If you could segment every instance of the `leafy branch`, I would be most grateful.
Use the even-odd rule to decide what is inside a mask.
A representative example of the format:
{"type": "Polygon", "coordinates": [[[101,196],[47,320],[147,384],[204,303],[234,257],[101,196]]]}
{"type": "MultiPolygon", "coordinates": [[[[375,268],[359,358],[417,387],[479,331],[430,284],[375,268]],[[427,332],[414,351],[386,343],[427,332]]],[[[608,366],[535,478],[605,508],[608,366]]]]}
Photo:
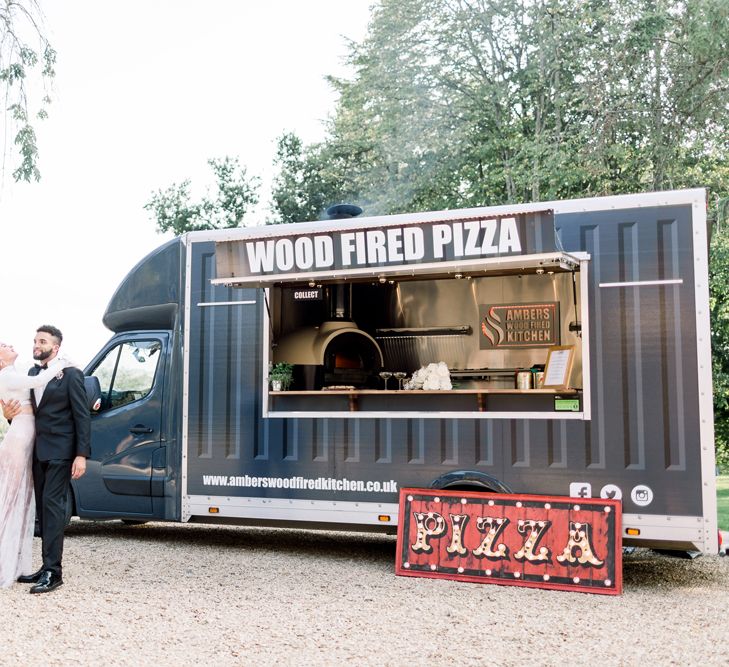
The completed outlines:
{"type": "Polygon", "coordinates": [[[198,201],[193,201],[190,191],[190,179],[154,192],[144,208],[150,211],[157,224],[157,231],[161,233],[171,231],[178,235],[186,232],[236,227],[240,226],[247,211],[258,203],[258,191],[261,181],[256,177],[248,177],[245,167],[240,166],[238,159],[225,156],[221,159],[209,159],[208,163],[216,178],[216,188],[213,194],[208,193],[198,201]]]}
{"type": "MultiPolygon", "coordinates": [[[[5,100],[3,116],[6,130],[10,130],[14,135],[12,141],[21,161],[11,174],[16,181],[41,180],[38,165],[39,156],[35,129],[31,119],[43,120],[48,117],[47,108],[51,101],[48,91],[55,76],[56,52],[43,34],[40,22],[41,10],[36,0],[5,0],[0,5],[0,82],[5,88],[5,100]],[[44,92],[37,103],[32,100],[28,90],[36,87],[38,78],[44,92]],[[29,42],[36,42],[38,46],[32,47],[29,42]]],[[[7,142],[3,151],[3,170],[8,149],[7,142]]]]}

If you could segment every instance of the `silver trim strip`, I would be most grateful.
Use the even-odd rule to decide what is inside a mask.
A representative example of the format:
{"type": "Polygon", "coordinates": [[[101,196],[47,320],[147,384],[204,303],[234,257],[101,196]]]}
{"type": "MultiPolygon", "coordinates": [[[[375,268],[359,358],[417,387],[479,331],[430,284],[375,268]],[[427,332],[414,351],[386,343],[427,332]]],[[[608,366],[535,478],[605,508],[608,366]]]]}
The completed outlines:
{"type": "Polygon", "coordinates": [[[319,279],[326,280],[344,277],[349,279],[400,276],[412,276],[430,274],[436,272],[444,275],[457,272],[476,272],[481,270],[518,269],[535,268],[550,262],[576,266],[586,254],[582,252],[567,253],[559,251],[550,253],[528,254],[475,258],[464,258],[456,260],[418,264],[402,264],[378,267],[342,268],[331,270],[319,270],[280,274],[260,274],[245,276],[236,276],[212,279],[211,285],[241,285],[261,287],[276,283],[319,279]]]}
{"type": "Polygon", "coordinates": [[[201,302],[196,305],[199,307],[210,307],[219,306],[242,305],[255,305],[257,302],[254,300],[248,300],[244,301],[235,301],[213,302],[201,302]]]}
{"type": "MultiPolygon", "coordinates": [[[[585,420],[590,418],[584,411],[584,404],[583,411],[577,412],[560,411],[546,412],[456,412],[434,411],[427,412],[371,411],[354,412],[350,411],[332,411],[328,412],[320,411],[264,411],[263,416],[267,418],[311,418],[326,419],[331,418],[362,419],[380,418],[395,419],[497,419],[542,420],[585,420]]],[[[565,398],[573,398],[573,396],[565,396],[565,398]]]]}
{"type": "Polygon", "coordinates": [[[188,449],[189,445],[188,436],[189,419],[190,357],[190,327],[191,309],[190,305],[191,293],[193,248],[189,234],[184,236],[184,244],[186,249],[185,266],[184,311],[183,354],[182,417],[181,450],[181,520],[186,523],[191,515],[187,494],[188,480],[188,449]]]}
{"type": "Polygon", "coordinates": [[[272,520],[367,525],[397,526],[398,521],[399,504],[395,503],[277,499],[242,497],[208,496],[193,495],[185,498],[186,504],[190,509],[190,515],[272,520]],[[392,519],[388,522],[378,521],[379,515],[389,515],[392,519]],[[217,507],[219,511],[213,515],[209,511],[209,507],[217,507]]]}
{"type": "MultiPolygon", "coordinates": [[[[190,509],[190,516],[244,518],[249,519],[353,524],[358,525],[368,525],[397,526],[399,518],[399,504],[394,503],[307,500],[301,499],[268,499],[256,497],[207,496],[195,495],[184,497],[184,502],[190,509]],[[379,521],[379,515],[390,515],[391,522],[379,521]],[[213,514],[209,512],[209,507],[216,507],[219,511],[213,514]]],[[[640,528],[641,535],[631,539],[663,541],[690,542],[705,553],[717,553],[718,547],[707,544],[704,534],[702,517],[622,514],[623,540],[632,538],[624,533],[627,528],[640,528]]]]}
{"type": "Polygon", "coordinates": [[[263,347],[262,354],[262,370],[265,375],[262,375],[261,389],[254,389],[254,391],[262,391],[261,411],[262,417],[266,417],[268,412],[269,392],[270,384],[267,378],[267,371],[272,363],[272,358],[271,354],[272,348],[272,330],[269,316],[270,308],[270,287],[262,288],[264,303],[262,322],[263,329],[262,338],[262,343],[263,347]]]}
{"type": "Polygon", "coordinates": [[[655,542],[687,542],[692,544],[695,549],[705,554],[714,555],[718,553],[718,542],[715,536],[713,545],[707,537],[704,527],[705,520],[701,517],[691,516],[679,516],[623,514],[622,519],[622,536],[623,542],[642,542],[646,541],[655,542]],[[636,528],[640,529],[640,535],[636,536],[627,535],[627,528],[636,528]]]}
{"type": "MultiPolygon", "coordinates": [[[[588,272],[594,268],[589,263],[588,256],[580,262],[579,283],[580,292],[579,296],[580,302],[581,333],[582,377],[582,419],[591,421],[591,378],[590,347],[589,342],[590,338],[589,299],[589,293],[588,272]]],[[[558,413],[563,415],[566,413],[558,413]]]]}
{"type": "MultiPolygon", "coordinates": [[[[698,385],[699,423],[699,442],[701,462],[704,551],[711,554],[718,554],[718,529],[715,463],[712,368],[710,330],[709,286],[708,282],[709,272],[708,247],[705,199],[694,202],[692,206],[695,304],[696,310],[696,344],[698,385]]],[[[686,386],[686,396],[690,395],[691,389],[686,386]]]]}
{"type": "Polygon", "coordinates": [[[624,287],[643,286],[666,285],[670,285],[683,284],[683,279],[667,279],[665,280],[630,281],[624,282],[599,283],[599,287],[624,287]]]}

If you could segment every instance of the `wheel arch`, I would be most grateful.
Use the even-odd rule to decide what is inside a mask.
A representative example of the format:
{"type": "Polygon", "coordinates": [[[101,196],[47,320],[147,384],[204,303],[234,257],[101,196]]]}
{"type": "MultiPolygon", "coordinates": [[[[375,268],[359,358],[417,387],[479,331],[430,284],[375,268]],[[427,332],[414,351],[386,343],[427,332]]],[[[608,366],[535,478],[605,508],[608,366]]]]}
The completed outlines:
{"type": "Polygon", "coordinates": [[[489,474],[480,471],[466,470],[459,470],[446,473],[433,480],[430,485],[430,489],[453,490],[468,490],[510,494],[515,493],[508,485],[489,474]]]}

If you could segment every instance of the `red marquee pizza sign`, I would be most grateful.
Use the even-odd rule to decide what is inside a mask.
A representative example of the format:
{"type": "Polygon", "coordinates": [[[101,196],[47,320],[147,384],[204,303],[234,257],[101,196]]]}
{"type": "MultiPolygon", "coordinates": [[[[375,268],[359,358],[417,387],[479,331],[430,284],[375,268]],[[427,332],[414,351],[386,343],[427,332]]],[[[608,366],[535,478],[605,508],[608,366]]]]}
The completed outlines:
{"type": "Polygon", "coordinates": [[[443,578],[482,583],[492,583],[606,594],[621,594],[622,588],[621,502],[617,500],[499,494],[417,489],[401,489],[396,568],[397,575],[443,578]]]}

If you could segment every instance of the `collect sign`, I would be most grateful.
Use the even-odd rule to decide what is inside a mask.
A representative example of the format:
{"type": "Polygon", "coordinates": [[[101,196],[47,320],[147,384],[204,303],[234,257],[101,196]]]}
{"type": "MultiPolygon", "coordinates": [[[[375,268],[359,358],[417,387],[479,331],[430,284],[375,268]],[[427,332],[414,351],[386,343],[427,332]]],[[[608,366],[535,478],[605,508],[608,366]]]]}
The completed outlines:
{"type": "MultiPolygon", "coordinates": [[[[348,227],[313,233],[254,237],[216,243],[216,269],[218,278],[261,278],[291,274],[314,274],[340,270],[399,266],[458,261],[532,253],[552,252],[556,250],[553,214],[549,211],[496,217],[433,221],[376,227],[349,221],[348,227]]],[[[287,227],[295,230],[296,224],[287,227]]]]}
{"type": "Polygon", "coordinates": [[[483,583],[492,583],[606,594],[621,594],[622,588],[621,500],[495,494],[417,489],[401,489],[396,568],[397,575],[432,577],[483,583]]]}
{"type": "Polygon", "coordinates": [[[321,287],[316,287],[312,288],[304,288],[292,290],[294,301],[321,301],[323,298],[323,291],[321,287]]]}
{"type": "Polygon", "coordinates": [[[480,349],[490,349],[548,347],[559,344],[559,302],[543,302],[539,303],[504,304],[494,305],[479,305],[480,327],[480,349]]]}

